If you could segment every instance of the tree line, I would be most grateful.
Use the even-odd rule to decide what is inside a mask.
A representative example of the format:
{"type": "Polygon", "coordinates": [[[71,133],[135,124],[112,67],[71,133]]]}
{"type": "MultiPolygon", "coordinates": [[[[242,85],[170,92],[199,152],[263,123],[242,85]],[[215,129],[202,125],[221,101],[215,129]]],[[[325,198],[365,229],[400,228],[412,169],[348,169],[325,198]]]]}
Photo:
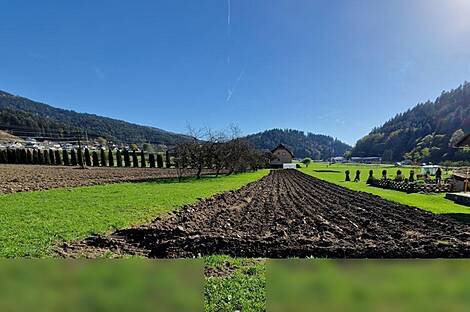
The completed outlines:
{"type": "Polygon", "coordinates": [[[130,167],[170,168],[171,166],[170,154],[168,152],[164,154],[145,153],[143,150],[139,152],[126,150],[118,150],[114,151],[111,149],[108,150],[102,149],[98,151],[86,149],[56,150],[51,149],[47,150],[32,149],[4,149],[0,151],[0,164],[15,164],[38,165],[53,165],[76,166],[101,167],[130,167]]]}
{"type": "Polygon", "coordinates": [[[466,82],[455,90],[444,92],[433,102],[429,101],[423,104],[419,104],[406,112],[397,115],[380,127],[373,129],[369,134],[358,141],[352,151],[352,156],[381,156],[384,161],[400,161],[404,159],[408,159],[414,162],[430,162],[439,163],[446,160],[461,161],[470,160],[470,155],[467,151],[453,147],[457,141],[470,131],[470,83],[466,82]]]}
{"type": "Polygon", "coordinates": [[[164,154],[133,150],[121,150],[103,149],[91,151],[87,148],[83,149],[60,150],[20,149],[6,149],[0,150],[0,164],[60,165],[69,166],[106,167],[161,168],[177,168],[179,178],[187,175],[187,170],[194,170],[197,178],[201,177],[204,169],[212,170],[217,176],[223,173],[229,175],[233,173],[239,173],[268,167],[272,156],[270,152],[263,152],[258,150],[238,135],[239,130],[233,127],[229,135],[223,131],[215,132],[207,129],[196,131],[192,129],[186,139],[178,144],[171,150],[167,150],[164,154]]]}

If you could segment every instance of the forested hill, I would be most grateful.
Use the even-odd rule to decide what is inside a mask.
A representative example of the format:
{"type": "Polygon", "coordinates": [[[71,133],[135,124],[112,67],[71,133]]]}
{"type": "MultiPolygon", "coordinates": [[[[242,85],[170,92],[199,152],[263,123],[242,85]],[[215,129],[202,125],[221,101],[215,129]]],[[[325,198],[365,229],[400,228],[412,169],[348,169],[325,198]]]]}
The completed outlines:
{"type": "Polygon", "coordinates": [[[397,115],[380,127],[374,129],[366,136],[358,141],[352,151],[352,156],[382,156],[385,161],[398,161],[404,159],[420,162],[433,162],[438,163],[444,160],[470,160],[470,153],[452,148],[453,144],[466,133],[470,132],[470,83],[466,82],[456,89],[449,92],[444,92],[433,102],[428,102],[420,104],[405,112],[397,115]]]}
{"type": "Polygon", "coordinates": [[[294,154],[296,158],[310,157],[315,160],[326,159],[333,156],[342,156],[347,151],[351,149],[350,146],[340,141],[329,136],[309,133],[305,133],[301,131],[289,129],[274,129],[247,136],[246,139],[257,148],[262,149],[271,150],[281,143],[290,149],[294,154]]]}
{"type": "Polygon", "coordinates": [[[86,131],[89,137],[102,137],[108,140],[120,143],[139,143],[150,142],[154,144],[160,144],[173,145],[183,136],[152,127],[142,126],[115,119],[84,113],[78,113],[73,111],[56,108],[46,104],[41,103],[0,91],[0,128],[26,129],[34,135],[43,135],[52,132],[56,133],[61,131],[65,136],[67,132],[79,130],[86,131]]]}

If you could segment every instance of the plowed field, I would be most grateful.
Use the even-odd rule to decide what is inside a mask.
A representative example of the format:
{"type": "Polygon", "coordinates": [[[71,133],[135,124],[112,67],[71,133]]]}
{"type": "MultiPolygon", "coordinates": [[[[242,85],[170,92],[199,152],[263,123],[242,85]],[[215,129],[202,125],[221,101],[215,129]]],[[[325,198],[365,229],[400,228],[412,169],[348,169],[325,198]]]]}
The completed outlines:
{"type": "Polygon", "coordinates": [[[119,253],[140,254],[149,257],[162,258],[191,257],[200,255],[221,254],[242,257],[267,257],[274,258],[297,257],[370,258],[403,258],[470,257],[470,227],[442,216],[434,215],[419,209],[390,202],[369,194],[349,190],[304,174],[295,170],[273,171],[264,178],[237,191],[227,192],[181,209],[165,218],[158,218],[151,223],[143,226],[118,231],[107,237],[93,237],[71,245],[64,246],[60,251],[66,256],[87,255],[92,256],[107,250],[119,253]]]}

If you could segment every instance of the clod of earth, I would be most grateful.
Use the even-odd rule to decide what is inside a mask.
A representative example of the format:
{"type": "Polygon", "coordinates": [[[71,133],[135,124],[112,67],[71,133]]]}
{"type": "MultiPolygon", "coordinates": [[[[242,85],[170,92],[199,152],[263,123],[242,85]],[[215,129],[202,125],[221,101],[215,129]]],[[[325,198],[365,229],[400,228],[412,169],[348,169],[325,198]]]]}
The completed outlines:
{"type": "Polygon", "coordinates": [[[369,194],[350,190],[312,177],[295,170],[274,171],[259,181],[252,183],[237,191],[230,191],[192,205],[186,206],[165,218],[158,218],[149,224],[134,228],[120,230],[107,237],[99,236],[91,237],[81,242],[63,246],[61,253],[67,256],[94,255],[98,249],[121,253],[139,254],[152,258],[166,258],[193,257],[216,254],[224,254],[237,257],[266,257],[275,258],[298,257],[367,258],[403,258],[470,257],[470,226],[412,207],[390,202],[369,194]]]}

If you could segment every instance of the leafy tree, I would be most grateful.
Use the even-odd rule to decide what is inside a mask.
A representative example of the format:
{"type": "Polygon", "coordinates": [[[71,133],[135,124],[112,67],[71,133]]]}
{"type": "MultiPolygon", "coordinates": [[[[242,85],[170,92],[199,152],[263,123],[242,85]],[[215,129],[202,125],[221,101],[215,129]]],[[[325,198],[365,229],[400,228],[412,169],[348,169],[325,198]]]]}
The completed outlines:
{"type": "Polygon", "coordinates": [[[130,146],[130,150],[133,151],[137,151],[139,149],[137,145],[135,144],[131,144],[130,146]]]}
{"type": "Polygon", "coordinates": [[[143,150],[149,153],[154,153],[155,151],[155,149],[153,145],[148,143],[144,143],[143,146],[143,150]]]}
{"type": "Polygon", "coordinates": [[[307,157],[303,159],[302,162],[306,167],[308,167],[312,161],[312,159],[308,157],[307,157]]]}

